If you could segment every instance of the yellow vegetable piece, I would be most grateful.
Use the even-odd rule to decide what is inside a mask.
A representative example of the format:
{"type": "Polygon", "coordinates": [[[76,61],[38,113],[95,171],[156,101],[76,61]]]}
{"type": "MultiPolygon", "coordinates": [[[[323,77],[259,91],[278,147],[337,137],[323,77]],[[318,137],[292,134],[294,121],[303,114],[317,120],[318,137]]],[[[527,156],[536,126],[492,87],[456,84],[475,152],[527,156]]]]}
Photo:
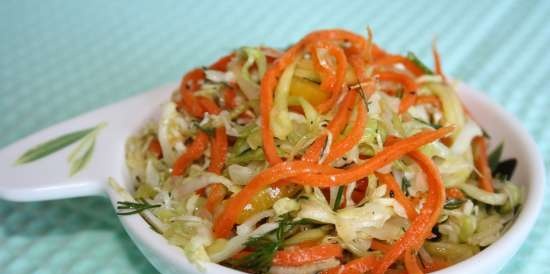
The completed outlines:
{"type": "Polygon", "coordinates": [[[328,99],[329,94],[325,92],[320,89],[320,85],[304,78],[298,77],[293,77],[290,85],[289,94],[291,96],[302,97],[314,106],[318,105],[328,99]]]}
{"type": "MultiPolygon", "coordinates": [[[[321,83],[321,78],[318,72],[316,72],[312,63],[311,59],[302,59],[297,62],[295,70],[294,75],[298,77],[305,78],[314,82],[321,83]]],[[[357,83],[357,79],[354,72],[350,65],[346,68],[345,81],[347,85],[352,85],[357,83]]]]}
{"type": "Polygon", "coordinates": [[[300,187],[296,185],[289,184],[281,187],[269,187],[263,190],[253,197],[249,203],[245,207],[243,211],[240,215],[237,221],[238,224],[241,224],[245,221],[251,216],[262,211],[270,209],[277,200],[281,198],[286,197],[292,196],[299,192],[300,187]]]}

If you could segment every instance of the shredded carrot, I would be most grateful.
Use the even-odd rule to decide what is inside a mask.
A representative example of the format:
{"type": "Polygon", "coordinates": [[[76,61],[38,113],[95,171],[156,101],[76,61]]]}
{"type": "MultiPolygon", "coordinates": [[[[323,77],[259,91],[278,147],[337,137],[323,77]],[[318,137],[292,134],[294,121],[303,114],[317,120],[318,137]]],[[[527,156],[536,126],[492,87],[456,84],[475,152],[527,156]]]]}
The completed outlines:
{"type": "Polygon", "coordinates": [[[443,72],[442,68],[440,55],[437,49],[436,40],[434,39],[432,43],[432,52],[434,60],[435,66],[435,72],[438,76],[439,74],[446,82],[446,78],[443,72]]]}
{"type": "Polygon", "coordinates": [[[393,197],[402,205],[406,212],[408,217],[411,221],[415,219],[417,215],[417,213],[414,206],[401,190],[401,189],[397,183],[394,178],[390,173],[386,174],[376,172],[375,174],[381,182],[387,186],[389,192],[393,193],[393,197]]]}
{"type": "Polygon", "coordinates": [[[343,155],[353,148],[360,140],[364,133],[364,130],[367,118],[365,106],[361,101],[358,105],[358,110],[356,114],[356,119],[354,124],[351,130],[346,137],[339,142],[334,143],[331,147],[330,153],[328,155],[326,159],[326,163],[330,163],[343,155]]]}
{"type": "Polygon", "coordinates": [[[446,196],[449,198],[460,200],[464,200],[465,199],[465,195],[464,194],[459,188],[455,187],[451,187],[446,189],[446,196]]]}
{"type": "Polygon", "coordinates": [[[441,102],[437,96],[429,95],[424,95],[420,96],[417,96],[415,102],[416,105],[425,104],[429,104],[439,109],[443,109],[442,108],[441,102]]]}
{"type": "Polygon", "coordinates": [[[236,54],[232,53],[230,54],[225,56],[221,58],[211,65],[210,66],[209,68],[215,70],[222,71],[226,71],[227,69],[228,64],[236,54]]]}
{"type": "Polygon", "coordinates": [[[291,64],[301,51],[310,44],[322,40],[345,40],[351,43],[352,47],[357,48],[357,52],[363,52],[367,47],[367,41],[362,37],[347,31],[335,29],[313,32],[306,36],[300,41],[289,49],[274,62],[264,75],[261,81],[260,94],[260,106],[263,146],[264,153],[267,161],[272,165],[282,162],[282,160],[277,154],[273,137],[273,133],[271,132],[270,113],[273,103],[273,92],[277,84],[277,80],[283,72],[287,66],[291,64]]]}
{"type": "MultiPolygon", "coordinates": [[[[228,148],[228,142],[225,127],[217,127],[216,130],[214,140],[211,147],[211,161],[207,171],[219,174],[221,174],[222,170],[224,166],[228,148]]],[[[209,212],[213,212],[214,208],[221,204],[225,196],[226,192],[225,187],[221,184],[214,184],[209,187],[208,195],[207,198],[206,207],[209,212]]]]}
{"type": "Polygon", "coordinates": [[[354,181],[358,180],[370,174],[389,163],[398,159],[404,155],[415,150],[419,147],[425,144],[441,138],[447,135],[454,130],[454,127],[444,127],[437,130],[427,130],[398,141],[394,144],[386,148],[371,158],[370,158],[363,163],[344,170],[330,176],[315,174],[300,175],[293,179],[299,180],[301,184],[320,187],[326,187],[345,184],[354,181]]]}
{"type": "Polygon", "coordinates": [[[281,266],[298,266],[310,263],[335,257],[342,257],[343,249],[339,244],[323,244],[309,247],[295,247],[291,249],[284,250],[278,251],[275,255],[273,259],[273,264],[281,266]]]}
{"type": "Polygon", "coordinates": [[[311,51],[315,67],[320,70],[321,75],[325,75],[320,88],[331,93],[330,97],[325,102],[321,103],[317,106],[317,110],[323,114],[332,108],[340,96],[345,79],[345,76],[347,64],[347,58],[342,48],[326,41],[321,41],[311,46],[311,51]],[[330,55],[336,59],[336,68],[328,68],[320,63],[318,55],[318,48],[326,49],[330,55]]]}
{"type": "Polygon", "coordinates": [[[420,266],[419,265],[414,250],[407,250],[405,253],[404,260],[405,266],[408,273],[409,274],[422,274],[424,273],[420,266]]]}
{"type": "MultiPolygon", "coordinates": [[[[353,104],[356,99],[356,92],[350,89],[347,93],[336,114],[333,118],[328,124],[327,129],[333,136],[338,136],[344,127],[351,114],[353,110],[353,104]]],[[[325,144],[327,136],[323,135],[315,140],[315,141],[308,149],[304,154],[303,159],[307,161],[318,161],[321,155],[320,154],[325,144]]]]}
{"type": "Polygon", "coordinates": [[[373,271],[374,274],[383,274],[395,261],[405,251],[409,249],[418,249],[423,243],[426,237],[430,236],[432,228],[436,223],[443,206],[445,198],[445,189],[437,167],[430,158],[417,151],[413,151],[408,154],[420,167],[428,179],[428,197],[420,213],[414,220],[403,236],[393,245],[389,251],[385,253],[383,258],[373,271]]]}
{"type": "Polygon", "coordinates": [[[181,156],[177,159],[173,165],[172,170],[172,176],[178,176],[182,175],[185,171],[191,164],[195,160],[199,159],[202,155],[207,146],[208,142],[208,135],[201,131],[199,131],[194,141],[181,156]]]}
{"type": "MultiPolygon", "coordinates": [[[[214,139],[211,145],[211,149],[210,164],[208,168],[208,171],[213,173],[220,174],[224,166],[228,148],[228,142],[225,127],[223,126],[216,128],[214,139]]],[[[208,187],[206,204],[205,206],[209,212],[213,212],[216,206],[218,206],[224,198],[226,193],[225,187],[221,184],[214,184],[208,187]]],[[[208,113],[215,114],[219,114],[221,110],[214,101],[206,97],[198,97],[198,102],[208,113]]]]}
{"type": "Polygon", "coordinates": [[[203,111],[201,107],[196,103],[196,99],[193,92],[199,89],[201,83],[200,82],[204,79],[205,75],[203,70],[198,68],[188,72],[183,78],[179,89],[181,97],[178,103],[178,106],[183,108],[190,114],[196,117],[202,117],[203,111]]]}
{"type": "Polygon", "coordinates": [[[290,161],[280,163],[264,170],[257,175],[238,193],[229,199],[225,206],[224,210],[214,222],[214,232],[217,237],[228,237],[241,211],[254,195],[268,186],[280,180],[294,177],[292,181],[300,184],[321,187],[325,187],[343,185],[360,179],[380,168],[425,144],[440,138],[452,132],[455,127],[444,127],[437,130],[431,131],[425,131],[399,141],[383,150],[362,164],[353,167],[349,169],[338,169],[305,161],[290,161]]]}
{"type": "Polygon", "coordinates": [[[162,158],[162,149],[159,140],[156,138],[154,138],[150,143],[148,149],[152,154],[156,156],[156,158],[162,158]]]}
{"type": "Polygon", "coordinates": [[[402,84],[404,88],[404,94],[399,106],[399,113],[404,113],[410,106],[414,104],[418,87],[414,80],[409,76],[405,74],[391,71],[382,71],[380,72],[376,72],[376,74],[381,81],[385,81],[396,82],[402,84]]]}
{"type": "Polygon", "coordinates": [[[472,143],[474,147],[474,162],[477,169],[480,172],[478,182],[479,187],[486,191],[491,192],[495,192],[492,183],[492,175],[491,170],[488,163],[487,151],[487,147],[485,139],[483,136],[478,136],[473,139],[472,143]]]}
{"type": "Polygon", "coordinates": [[[236,100],[237,92],[234,87],[226,87],[224,90],[224,99],[225,107],[228,109],[234,109],[237,105],[236,100]]]}
{"type": "Polygon", "coordinates": [[[379,59],[374,62],[374,65],[385,66],[393,65],[397,64],[401,64],[408,70],[417,77],[418,77],[424,74],[423,70],[420,68],[407,58],[403,56],[399,55],[388,55],[384,57],[379,59]]]}
{"type": "Polygon", "coordinates": [[[209,186],[208,188],[207,195],[207,202],[206,200],[205,208],[211,213],[215,212],[216,207],[220,205],[224,198],[225,198],[227,190],[226,189],[223,185],[218,183],[219,184],[214,184],[209,186]]]}
{"type": "Polygon", "coordinates": [[[207,97],[198,96],[197,100],[202,109],[211,114],[219,114],[220,110],[220,109],[216,104],[214,101],[207,97]]]}
{"type": "Polygon", "coordinates": [[[376,257],[371,255],[352,260],[344,265],[332,268],[328,270],[320,273],[325,274],[360,274],[365,273],[369,271],[372,271],[379,262],[379,259],[376,257]]]}

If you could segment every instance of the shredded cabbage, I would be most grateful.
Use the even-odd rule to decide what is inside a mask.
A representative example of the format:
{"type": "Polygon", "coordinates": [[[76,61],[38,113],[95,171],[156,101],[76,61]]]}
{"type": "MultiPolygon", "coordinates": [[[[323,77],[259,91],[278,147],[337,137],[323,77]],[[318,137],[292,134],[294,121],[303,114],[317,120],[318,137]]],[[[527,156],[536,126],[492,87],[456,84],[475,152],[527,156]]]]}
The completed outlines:
{"type": "Polygon", "coordinates": [[[295,63],[294,63],[285,69],[280,79],[275,91],[273,107],[270,114],[271,122],[271,127],[273,134],[276,138],[284,140],[292,130],[293,128],[291,120],[289,116],[288,107],[289,88],[292,78],[293,72],[294,74],[295,63]]]}

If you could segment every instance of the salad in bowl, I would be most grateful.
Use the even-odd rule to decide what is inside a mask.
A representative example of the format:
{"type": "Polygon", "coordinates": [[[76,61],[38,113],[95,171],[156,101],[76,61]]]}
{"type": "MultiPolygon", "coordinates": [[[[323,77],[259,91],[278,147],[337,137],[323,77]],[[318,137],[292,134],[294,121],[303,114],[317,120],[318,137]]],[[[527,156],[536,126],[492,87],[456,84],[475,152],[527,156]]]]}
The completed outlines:
{"type": "Polygon", "coordinates": [[[178,89],[166,100],[159,118],[149,123],[126,142],[126,162],[135,185],[132,201],[118,203],[118,214],[139,214],[172,245],[178,246],[199,269],[204,262],[213,262],[248,273],[423,273],[445,268],[473,256],[496,241],[512,222],[522,202],[522,189],[510,180],[516,164],[515,158],[501,161],[502,145],[489,153],[488,144],[490,137],[472,117],[457,95],[455,83],[443,73],[438,52],[433,46],[434,69],[429,68],[412,53],[403,56],[385,51],[373,42],[371,30],[365,37],[347,31],[335,29],[312,32],[285,50],[263,47],[243,47],[223,57],[212,65],[194,69],[185,74],[178,89]]]}

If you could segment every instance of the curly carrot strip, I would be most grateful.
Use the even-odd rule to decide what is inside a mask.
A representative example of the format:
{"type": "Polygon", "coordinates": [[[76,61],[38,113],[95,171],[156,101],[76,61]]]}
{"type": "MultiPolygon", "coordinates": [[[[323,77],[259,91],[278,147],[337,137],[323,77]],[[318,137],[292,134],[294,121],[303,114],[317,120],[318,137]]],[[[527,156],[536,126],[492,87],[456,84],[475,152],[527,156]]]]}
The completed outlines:
{"type": "Polygon", "coordinates": [[[399,113],[404,113],[410,106],[414,104],[416,95],[415,94],[418,88],[418,87],[414,80],[409,76],[405,74],[396,72],[388,71],[384,71],[382,72],[377,72],[376,74],[380,80],[385,81],[397,82],[403,85],[405,92],[404,96],[399,106],[399,113]]]}
{"type": "Polygon", "coordinates": [[[305,161],[295,161],[283,162],[266,169],[257,175],[238,193],[228,200],[223,211],[214,223],[214,232],[217,237],[228,237],[241,211],[254,195],[268,186],[283,179],[292,178],[294,182],[304,185],[323,187],[342,185],[358,180],[365,177],[369,174],[408,153],[427,143],[431,142],[444,136],[451,132],[455,128],[451,127],[446,127],[433,131],[425,131],[399,141],[383,150],[360,165],[348,169],[342,170],[305,161]]]}
{"type": "Polygon", "coordinates": [[[439,109],[442,109],[441,102],[437,96],[429,95],[423,95],[421,96],[417,96],[415,101],[415,105],[426,104],[430,104],[439,109]]]}
{"type": "Polygon", "coordinates": [[[220,71],[226,71],[227,69],[228,64],[232,59],[235,55],[235,53],[231,53],[231,54],[225,56],[221,58],[211,65],[210,66],[209,68],[212,69],[220,71]]]}
{"type": "Polygon", "coordinates": [[[435,73],[439,75],[445,79],[445,77],[442,69],[441,60],[439,53],[437,49],[436,42],[434,38],[432,45],[432,52],[434,60],[435,66],[435,73]]]}
{"type": "Polygon", "coordinates": [[[377,251],[381,251],[384,253],[388,251],[391,247],[390,245],[382,242],[382,241],[375,239],[373,239],[371,243],[371,249],[377,251]]]}
{"type": "Polygon", "coordinates": [[[155,138],[155,139],[152,140],[149,145],[148,150],[159,159],[162,158],[162,149],[159,140],[155,138]]]}
{"type": "Polygon", "coordinates": [[[409,274],[421,274],[425,273],[423,271],[418,264],[418,260],[414,254],[413,250],[407,250],[405,253],[404,260],[405,266],[408,273],[409,274]]]}
{"type": "MultiPolygon", "coordinates": [[[[337,112],[333,118],[328,124],[327,129],[333,136],[338,136],[344,127],[351,114],[353,110],[353,104],[356,99],[356,92],[351,89],[346,95],[341,103],[337,112]]],[[[324,146],[327,136],[323,135],[316,139],[314,143],[310,146],[303,156],[303,160],[315,162],[319,160],[321,152],[324,146]]]]}
{"type": "Polygon", "coordinates": [[[446,196],[449,198],[460,200],[464,200],[465,199],[465,195],[464,194],[459,188],[455,187],[451,187],[446,189],[446,196]]]}
{"type": "Polygon", "coordinates": [[[374,65],[385,66],[393,65],[398,64],[402,64],[403,66],[417,77],[418,77],[424,74],[424,73],[421,68],[420,68],[407,58],[403,56],[397,55],[387,55],[387,56],[377,60],[374,63],[374,65]]]}
{"type": "Polygon", "coordinates": [[[207,146],[208,142],[208,135],[201,131],[199,131],[194,141],[181,156],[177,159],[173,165],[172,170],[172,176],[178,176],[182,175],[185,171],[191,164],[195,160],[199,159],[202,155],[207,146]]]}
{"type": "Polygon", "coordinates": [[[404,208],[406,212],[408,217],[411,221],[415,219],[417,215],[417,213],[413,205],[410,201],[401,190],[399,186],[392,175],[390,174],[375,173],[375,174],[381,182],[387,186],[389,191],[393,192],[394,197],[404,208]]]}
{"type": "Polygon", "coordinates": [[[290,250],[286,250],[278,251],[275,255],[273,259],[273,264],[283,266],[298,266],[310,263],[335,257],[342,257],[343,249],[339,244],[322,244],[314,246],[306,247],[295,247],[290,250]]]}
{"type": "Polygon", "coordinates": [[[355,123],[353,127],[347,136],[342,140],[332,145],[330,152],[326,159],[326,163],[330,163],[343,155],[353,148],[360,140],[363,135],[366,122],[367,118],[365,106],[361,101],[358,105],[357,117],[355,123]]]}
{"type": "Polygon", "coordinates": [[[224,91],[224,99],[225,107],[228,109],[234,109],[237,105],[236,101],[235,100],[237,93],[237,92],[234,87],[226,87],[224,91]]]}
{"type": "Polygon", "coordinates": [[[345,75],[347,64],[347,58],[342,48],[326,41],[321,41],[311,46],[311,52],[315,67],[320,70],[321,75],[325,75],[321,85],[322,89],[331,93],[331,96],[324,102],[317,106],[317,110],[322,113],[324,113],[331,109],[338,99],[341,93],[343,85],[345,81],[345,75]],[[336,60],[336,69],[328,68],[321,64],[319,59],[318,52],[319,47],[320,48],[326,49],[330,55],[332,55],[336,60]]]}
{"type": "Polygon", "coordinates": [[[358,274],[365,273],[369,271],[372,271],[379,261],[378,257],[372,256],[367,256],[352,260],[346,264],[341,266],[335,267],[320,273],[325,274],[358,274]]]}
{"type": "Polygon", "coordinates": [[[452,127],[444,127],[437,130],[421,132],[409,137],[398,141],[394,144],[386,148],[374,156],[363,163],[344,170],[331,174],[329,173],[330,176],[314,174],[301,175],[294,178],[301,184],[320,187],[327,187],[346,184],[363,178],[389,163],[398,159],[408,153],[415,150],[419,147],[428,143],[446,136],[455,129],[452,127]]]}
{"type": "Polygon", "coordinates": [[[430,235],[432,227],[436,224],[438,218],[442,210],[445,199],[445,188],[437,168],[430,158],[417,151],[409,152],[409,157],[413,158],[423,171],[428,179],[428,197],[419,215],[412,221],[411,225],[402,237],[385,253],[383,258],[373,271],[373,274],[383,274],[395,261],[403,252],[409,249],[418,249],[423,243],[426,237],[430,235]]]}
{"type": "MultiPolygon", "coordinates": [[[[216,127],[214,139],[211,144],[211,151],[210,164],[207,171],[220,174],[224,166],[228,148],[228,142],[225,127],[222,126],[217,128],[216,127]]],[[[219,205],[225,196],[225,187],[221,184],[215,184],[208,187],[208,192],[207,201],[205,206],[209,212],[213,212],[214,208],[219,205]]],[[[198,101],[202,108],[213,114],[219,114],[221,110],[216,104],[215,102],[208,98],[199,96],[198,101]]]]}
{"type": "Polygon", "coordinates": [[[487,145],[484,136],[478,136],[473,139],[472,143],[474,147],[474,162],[476,167],[480,173],[479,177],[478,182],[479,187],[486,191],[491,192],[495,192],[492,183],[492,175],[491,170],[488,163],[487,150],[487,145]]]}
{"type": "Polygon", "coordinates": [[[204,79],[205,75],[203,70],[198,68],[188,72],[183,78],[180,85],[180,89],[181,101],[177,102],[178,106],[184,108],[187,112],[196,117],[202,117],[203,113],[204,113],[201,107],[197,104],[196,99],[193,94],[193,92],[200,88],[200,82],[204,79]]]}

